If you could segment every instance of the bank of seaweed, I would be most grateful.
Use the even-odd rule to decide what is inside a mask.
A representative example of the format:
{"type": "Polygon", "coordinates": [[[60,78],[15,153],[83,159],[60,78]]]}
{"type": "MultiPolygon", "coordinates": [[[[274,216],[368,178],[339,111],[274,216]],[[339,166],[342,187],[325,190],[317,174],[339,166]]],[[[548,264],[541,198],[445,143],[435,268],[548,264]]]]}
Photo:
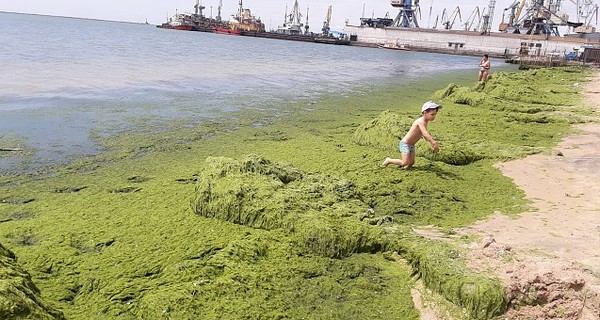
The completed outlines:
{"type": "Polygon", "coordinates": [[[441,82],[406,84],[402,91],[394,87],[345,98],[334,97],[308,105],[302,103],[286,106],[288,116],[274,118],[256,111],[233,114],[230,118],[155,134],[121,135],[106,141],[109,152],[37,175],[0,177],[0,241],[14,251],[45,299],[60,308],[68,319],[108,318],[205,319],[225,318],[336,319],[418,319],[409,293],[416,274],[431,288],[468,311],[473,319],[488,319],[503,312],[504,298],[499,280],[466,269],[460,251],[448,244],[422,238],[412,233],[410,226],[433,224],[447,229],[471,223],[496,211],[511,214],[521,212],[526,206],[522,193],[491,164],[547,150],[587,114],[575,107],[585,74],[559,69],[493,75],[485,85],[461,86],[441,82]],[[445,106],[429,130],[440,143],[442,152],[434,156],[427,144],[419,141],[417,164],[411,171],[379,167],[385,156],[397,155],[397,141],[418,114],[419,105],[433,96],[445,106]]]}
{"type": "Polygon", "coordinates": [[[418,238],[409,229],[394,227],[392,216],[375,216],[375,210],[366,204],[351,182],[337,178],[304,172],[294,167],[276,163],[255,155],[250,155],[238,161],[221,158],[207,158],[208,164],[198,178],[198,182],[192,202],[193,211],[200,216],[219,219],[253,228],[269,230],[278,230],[290,236],[293,246],[307,255],[313,254],[327,258],[345,258],[357,253],[372,253],[399,252],[412,265],[413,269],[432,289],[437,290],[456,304],[466,309],[473,319],[487,319],[502,313],[506,305],[502,286],[497,279],[471,272],[460,259],[461,254],[450,245],[418,238]]]}
{"type": "Polygon", "coordinates": [[[33,282],[29,273],[22,268],[17,262],[15,254],[0,244],[0,318],[5,319],[64,319],[63,313],[55,309],[42,299],[40,291],[33,282]]]}

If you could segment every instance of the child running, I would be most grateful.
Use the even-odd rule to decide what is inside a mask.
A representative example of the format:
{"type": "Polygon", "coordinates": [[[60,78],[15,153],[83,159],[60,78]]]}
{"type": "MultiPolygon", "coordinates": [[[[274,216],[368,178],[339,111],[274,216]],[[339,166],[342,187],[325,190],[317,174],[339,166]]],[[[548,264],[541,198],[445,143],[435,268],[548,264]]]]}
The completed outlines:
{"type": "Polygon", "coordinates": [[[437,112],[443,107],[431,101],[427,101],[421,108],[422,116],[415,120],[407,134],[402,139],[399,144],[399,149],[401,153],[401,159],[394,159],[387,157],[382,164],[382,166],[386,167],[390,164],[405,168],[409,168],[412,167],[415,161],[415,155],[416,149],[415,145],[419,139],[423,138],[432,144],[433,150],[436,153],[440,152],[438,144],[431,136],[427,130],[427,124],[435,119],[437,112]]]}

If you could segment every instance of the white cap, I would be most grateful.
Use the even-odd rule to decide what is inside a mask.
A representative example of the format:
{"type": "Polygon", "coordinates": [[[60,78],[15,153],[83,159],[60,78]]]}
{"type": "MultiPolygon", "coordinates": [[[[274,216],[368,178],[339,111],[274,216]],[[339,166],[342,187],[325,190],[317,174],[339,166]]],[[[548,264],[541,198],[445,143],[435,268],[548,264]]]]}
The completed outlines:
{"type": "Polygon", "coordinates": [[[435,103],[431,101],[428,101],[424,103],[422,107],[421,112],[425,112],[426,110],[433,109],[441,109],[442,107],[442,106],[435,103]]]}

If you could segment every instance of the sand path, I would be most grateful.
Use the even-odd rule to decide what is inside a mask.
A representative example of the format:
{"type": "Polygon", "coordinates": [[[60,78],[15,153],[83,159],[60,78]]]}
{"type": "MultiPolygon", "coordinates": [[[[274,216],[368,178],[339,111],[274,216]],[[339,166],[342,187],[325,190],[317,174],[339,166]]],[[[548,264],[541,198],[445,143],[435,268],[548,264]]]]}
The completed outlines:
{"type": "Polygon", "coordinates": [[[595,122],[576,126],[580,133],[566,137],[551,154],[537,154],[515,161],[497,164],[498,168],[518,185],[532,202],[533,210],[514,218],[499,214],[459,231],[484,236],[484,242],[473,248],[472,267],[494,271],[505,283],[508,295],[518,300],[526,299],[538,301],[541,305],[510,310],[507,317],[511,319],[600,319],[600,123],[600,73],[596,73],[583,91],[584,103],[596,110],[595,122]]]}

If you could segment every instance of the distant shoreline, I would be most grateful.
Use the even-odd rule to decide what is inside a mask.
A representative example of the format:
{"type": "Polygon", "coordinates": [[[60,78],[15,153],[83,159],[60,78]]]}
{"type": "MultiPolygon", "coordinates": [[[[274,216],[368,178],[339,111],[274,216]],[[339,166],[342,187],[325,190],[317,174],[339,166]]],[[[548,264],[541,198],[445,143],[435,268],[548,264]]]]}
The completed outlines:
{"type": "Polygon", "coordinates": [[[74,17],[70,16],[49,15],[49,14],[27,13],[4,11],[0,10],[0,13],[17,14],[25,15],[40,16],[50,17],[63,18],[81,20],[85,20],[98,21],[105,22],[124,23],[126,24],[153,25],[152,23],[126,21],[112,20],[93,18],[74,17]]]}

